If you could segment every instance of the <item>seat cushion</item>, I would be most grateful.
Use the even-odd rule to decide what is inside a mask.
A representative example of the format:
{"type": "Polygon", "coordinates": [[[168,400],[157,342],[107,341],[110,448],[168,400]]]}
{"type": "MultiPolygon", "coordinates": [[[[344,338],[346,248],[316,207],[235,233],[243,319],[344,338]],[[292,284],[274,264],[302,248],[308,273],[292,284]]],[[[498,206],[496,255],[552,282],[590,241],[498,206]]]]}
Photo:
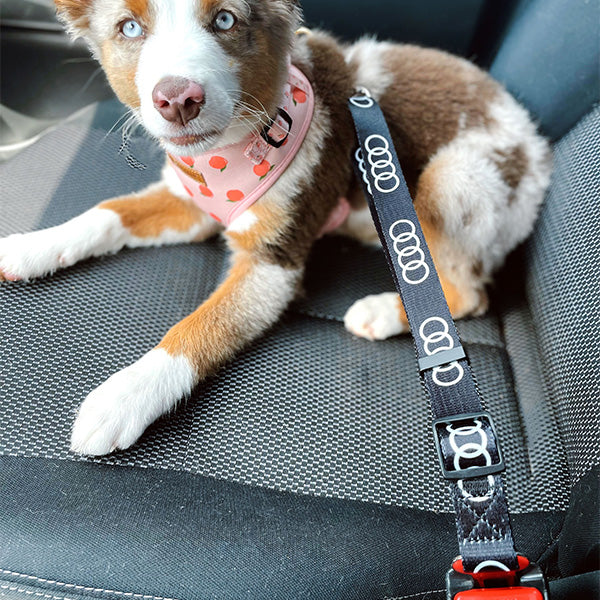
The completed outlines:
{"type": "Polygon", "coordinates": [[[543,132],[555,141],[561,138],[589,111],[592,105],[600,100],[600,54],[598,50],[598,40],[600,36],[600,22],[597,3],[586,0],[520,0],[499,50],[490,69],[492,76],[502,82],[538,119],[543,132]]]}
{"type": "Polygon", "coordinates": [[[467,55],[478,25],[480,16],[486,5],[486,0],[455,0],[450,3],[443,0],[423,0],[419,2],[398,2],[394,0],[381,0],[369,4],[368,10],[362,0],[331,0],[327,2],[316,0],[301,0],[307,26],[322,28],[333,32],[347,41],[353,41],[362,36],[376,32],[379,38],[438,47],[462,55],[467,55]]]}
{"type": "Polygon", "coordinates": [[[540,354],[539,363],[550,404],[555,409],[568,460],[572,485],[578,482],[591,468],[600,464],[600,402],[600,318],[600,276],[598,266],[598,249],[600,245],[600,107],[596,107],[556,146],[554,175],[550,193],[541,213],[536,229],[526,248],[525,291],[540,354]]]}
{"type": "MultiPolygon", "coordinates": [[[[189,402],[153,426],[131,450],[94,460],[102,464],[167,468],[284,490],[446,512],[452,509],[444,481],[438,477],[428,404],[418,374],[412,343],[408,335],[375,344],[352,336],[342,327],[343,314],[353,301],[371,293],[394,290],[382,253],[333,235],[317,245],[307,270],[306,292],[277,325],[216,376],[200,384],[189,402]]],[[[226,272],[228,261],[223,243],[217,240],[203,244],[132,250],[86,262],[42,280],[1,286],[3,321],[10,325],[4,346],[3,393],[7,405],[1,414],[0,444],[10,455],[84,460],[68,452],[69,431],[78,405],[89,391],[158,343],[169,327],[190,312],[209,295],[226,272]]],[[[16,198],[32,164],[46,184],[30,192],[39,204],[37,219],[27,212],[28,228],[52,227],[107,197],[139,188],[158,174],[161,156],[144,137],[132,142],[131,151],[148,169],[134,171],[118,153],[120,137],[91,128],[85,133],[70,125],[51,134],[4,168],[3,177],[10,198],[16,198]],[[66,177],[55,165],[56,154],[70,158],[66,177]]],[[[513,511],[565,509],[568,492],[554,493],[555,472],[541,470],[532,475],[527,462],[521,459],[528,451],[497,313],[464,322],[459,327],[485,399],[492,398],[509,462],[509,496],[513,511]]],[[[19,229],[20,210],[13,204],[5,231],[19,229]]],[[[557,428],[549,441],[554,447],[560,443],[557,428]]]]}
{"type": "MultiPolygon", "coordinates": [[[[352,336],[343,328],[342,315],[356,298],[394,288],[380,252],[332,235],[317,244],[307,270],[304,297],[293,305],[277,325],[218,374],[200,385],[186,404],[151,427],[133,448],[104,458],[84,458],[69,453],[68,438],[76,408],[89,390],[156,344],[168,327],[194,309],[224,277],[228,254],[219,239],[203,244],[132,250],[88,261],[39,281],[0,285],[0,319],[7,329],[0,352],[0,450],[4,457],[0,474],[11,491],[2,495],[0,565],[5,581],[34,584],[56,591],[54,580],[87,588],[175,598],[232,598],[389,598],[431,590],[431,580],[440,581],[456,546],[453,517],[445,483],[438,474],[427,400],[418,376],[412,343],[406,336],[375,344],[352,336]]],[[[2,213],[1,233],[56,225],[107,197],[136,190],[155,178],[163,157],[143,136],[131,140],[128,156],[119,155],[120,135],[95,128],[102,115],[87,115],[86,126],[72,124],[53,132],[0,168],[10,208],[2,213]]],[[[458,325],[483,395],[496,418],[506,457],[508,492],[519,548],[533,558],[548,555],[564,517],[570,490],[557,485],[568,473],[558,425],[550,410],[538,416],[546,425],[544,441],[527,437],[503,328],[503,301],[496,299],[488,317],[463,321],[458,325]]],[[[535,413],[527,427],[537,424],[535,413]]]]}
{"type": "MultiPolygon", "coordinates": [[[[0,495],[0,590],[28,585],[39,594],[120,600],[129,597],[148,600],[290,600],[357,600],[393,598],[441,590],[449,561],[456,551],[456,536],[453,515],[370,503],[278,492],[173,470],[119,467],[83,462],[5,457],[0,457],[0,485],[11,493],[0,495]]],[[[561,515],[546,512],[515,515],[513,524],[518,546],[530,556],[540,556],[560,529],[561,515]]],[[[440,596],[427,593],[427,600],[440,596]]]]}

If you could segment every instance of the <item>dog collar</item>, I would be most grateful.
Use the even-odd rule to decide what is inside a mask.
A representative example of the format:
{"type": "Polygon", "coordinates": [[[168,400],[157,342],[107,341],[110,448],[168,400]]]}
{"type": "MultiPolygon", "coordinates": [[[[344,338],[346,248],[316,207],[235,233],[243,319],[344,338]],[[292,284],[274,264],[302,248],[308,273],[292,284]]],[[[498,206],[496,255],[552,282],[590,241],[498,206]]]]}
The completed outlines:
{"type": "MultiPolygon", "coordinates": [[[[188,193],[202,210],[226,226],[230,224],[261,197],[276,181],[293,159],[304,140],[312,119],[314,108],[314,93],[311,85],[303,73],[293,65],[289,64],[288,75],[276,116],[258,135],[252,135],[238,143],[211,150],[197,156],[176,157],[169,154],[169,161],[188,193]]],[[[328,221],[327,228],[332,228],[328,221]]]]}

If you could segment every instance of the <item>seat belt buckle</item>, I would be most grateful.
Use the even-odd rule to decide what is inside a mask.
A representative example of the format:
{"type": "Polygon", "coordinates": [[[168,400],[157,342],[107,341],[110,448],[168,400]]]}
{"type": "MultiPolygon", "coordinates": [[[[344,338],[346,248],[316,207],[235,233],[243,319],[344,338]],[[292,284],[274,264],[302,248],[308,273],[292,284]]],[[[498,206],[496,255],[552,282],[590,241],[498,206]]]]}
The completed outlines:
{"type": "Polygon", "coordinates": [[[451,480],[461,480],[494,475],[503,471],[505,467],[491,415],[486,412],[455,415],[435,420],[433,424],[434,437],[441,467],[444,478],[451,480]]]}
{"type": "Polygon", "coordinates": [[[518,554],[518,570],[508,570],[502,563],[494,561],[485,561],[478,566],[473,573],[468,573],[464,570],[461,558],[456,558],[446,576],[446,600],[549,600],[548,590],[543,572],[536,564],[531,562],[524,556],[518,554]]]}

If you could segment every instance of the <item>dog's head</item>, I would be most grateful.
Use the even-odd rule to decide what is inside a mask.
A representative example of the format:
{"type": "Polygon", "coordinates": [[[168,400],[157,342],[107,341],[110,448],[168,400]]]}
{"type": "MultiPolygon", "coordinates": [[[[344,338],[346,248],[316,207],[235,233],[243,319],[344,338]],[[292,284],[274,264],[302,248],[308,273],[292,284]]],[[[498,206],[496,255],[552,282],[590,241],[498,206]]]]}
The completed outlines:
{"type": "Polygon", "coordinates": [[[286,63],[295,31],[300,21],[300,12],[296,0],[55,0],[59,15],[73,35],[84,37],[101,63],[117,96],[131,108],[150,134],[159,139],[167,151],[179,155],[199,154],[216,145],[220,146],[240,140],[251,130],[257,131],[274,111],[287,71],[286,63]]]}

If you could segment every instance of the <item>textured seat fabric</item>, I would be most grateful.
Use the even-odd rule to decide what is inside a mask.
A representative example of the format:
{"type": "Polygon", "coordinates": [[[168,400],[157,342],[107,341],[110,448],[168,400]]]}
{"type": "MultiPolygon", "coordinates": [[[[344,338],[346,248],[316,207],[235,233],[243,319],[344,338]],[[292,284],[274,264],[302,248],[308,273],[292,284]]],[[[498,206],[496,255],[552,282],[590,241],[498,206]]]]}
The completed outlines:
{"type": "MultiPolygon", "coordinates": [[[[376,344],[352,337],[341,325],[344,312],[358,297],[394,289],[382,253],[333,236],[318,245],[308,269],[305,295],[264,339],[259,340],[217,376],[198,387],[189,403],[153,427],[133,449],[98,460],[105,464],[169,468],[286,490],[441,511],[452,510],[444,481],[431,475],[431,466],[436,464],[427,399],[420,383],[411,340],[406,336],[376,344]],[[421,492],[426,481],[429,493],[421,492]]],[[[0,441],[10,455],[77,459],[68,452],[68,437],[76,408],[89,391],[158,343],[166,330],[208,297],[228,268],[224,245],[215,240],[206,244],[130,251],[84,263],[40,281],[1,286],[3,319],[9,328],[4,344],[3,397],[12,399],[0,417],[0,441]]],[[[34,227],[52,226],[76,215],[99,200],[140,187],[160,168],[160,153],[143,137],[132,142],[131,150],[149,169],[134,172],[118,154],[119,136],[91,129],[86,135],[71,126],[51,134],[21,155],[17,165],[5,165],[2,177],[8,197],[17,197],[29,167],[34,163],[46,189],[27,190],[46,206],[34,227]],[[49,157],[77,142],[81,142],[67,170],[81,177],[63,177],[49,157]]],[[[497,317],[462,322],[460,330],[484,396],[494,405],[512,467],[508,475],[513,511],[565,509],[568,490],[562,496],[552,493],[555,481],[565,479],[565,462],[532,474],[527,464],[515,458],[528,452],[545,463],[546,445],[560,446],[557,427],[547,431],[551,438],[531,440],[527,449],[497,317]]],[[[7,230],[23,229],[19,211],[13,211],[7,230]]]]}
{"type": "MultiPolygon", "coordinates": [[[[231,569],[244,554],[240,545],[217,574],[193,568],[215,552],[198,541],[231,534],[234,524],[253,531],[243,540],[252,547],[271,539],[258,525],[270,510],[280,537],[301,536],[303,564],[286,564],[292,551],[288,543],[272,549],[277,564],[296,569],[299,582],[312,578],[313,592],[303,588],[300,597],[329,597],[384,598],[422,591],[432,567],[441,581],[455,542],[445,485],[437,475],[426,401],[417,376],[411,342],[406,337],[375,344],[353,338],[343,329],[341,318],[350,301],[365,294],[392,288],[381,255],[334,236],[319,244],[308,272],[305,296],[274,329],[216,377],[200,386],[186,406],[154,426],[132,450],[89,462],[68,453],[68,433],[76,407],[86,392],[154,344],[170,323],[187,313],[210,292],[224,273],[227,258],[220,243],[134,251],[90,261],[41,281],[2,286],[1,319],[7,325],[2,347],[2,405],[0,435],[6,493],[2,494],[0,567],[11,585],[28,575],[95,588],[180,598],[212,597],[206,590],[226,587],[231,569]],[[338,585],[328,579],[353,552],[356,543],[371,557],[366,571],[355,566],[338,585]],[[299,517],[289,523],[290,506],[304,514],[335,513],[339,531],[315,517],[298,533],[299,517]],[[428,568],[412,580],[399,570],[408,552],[417,553],[428,568]],[[155,576],[154,561],[161,559],[174,573],[186,573],[186,585],[173,575],[155,576]],[[379,523],[381,536],[365,541],[361,523],[366,519],[379,523]],[[247,485],[318,496],[322,499],[265,493],[247,485]],[[315,532],[320,531],[333,555],[323,556],[315,532]],[[153,552],[158,540],[172,550],[168,558],[153,552]],[[387,588],[379,593],[367,576],[372,571],[387,588]],[[439,541],[438,551],[432,552],[424,531],[439,541]],[[242,487],[218,483],[204,476],[246,484],[242,487]],[[229,533],[222,531],[224,513],[229,515],[229,533]],[[139,558],[130,558],[132,544],[138,546],[139,558]],[[382,537],[394,523],[394,539],[382,537]],[[309,577],[318,564],[328,567],[309,577]],[[196,549],[183,561],[186,547],[196,549]],[[170,502],[179,507],[175,520],[170,502]]],[[[589,436],[585,448],[577,441],[581,393],[547,386],[574,385],[563,373],[543,368],[541,349],[553,342],[542,328],[546,308],[528,310],[519,292],[497,301],[489,318],[461,322],[460,329],[484,395],[499,423],[508,466],[508,490],[520,548],[536,558],[545,553],[556,537],[568,504],[569,478],[581,477],[597,460],[597,439],[589,436]],[[572,430],[571,448],[560,436],[572,430]]],[[[29,194],[36,199],[20,211],[9,211],[2,226],[8,230],[54,225],[104,197],[140,187],[150,171],[133,171],[117,152],[120,141],[92,128],[86,132],[70,127],[52,133],[3,169],[2,178],[8,195],[29,194]],[[64,177],[52,162],[50,148],[72,158],[68,170],[81,177],[64,177]],[[25,176],[32,164],[46,184],[43,190],[25,176]]],[[[594,169],[572,167],[591,163],[591,156],[576,154],[581,139],[598,136],[598,115],[592,115],[557,148],[557,175],[544,218],[530,247],[529,294],[548,303],[556,273],[535,268],[535,252],[546,247],[546,222],[567,199],[580,207],[571,217],[590,226],[585,202],[595,203],[594,169]],[[541,272],[550,283],[535,280],[541,272]]],[[[233,587],[227,597],[259,598],[260,585],[273,597],[290,597],[276,568],[245,557],[237,586],[251,585],[245,597],[233,587]]],[[[593,294],[594,272],[584,273],[578,303],[589,315],[598,314],[593,294]]],[[[160,156],[142,137],[130,147],[136,158],[151,167],[160,156]]],[[[551,236],[563,252],[565,237],[551,236]]]]}
{"type": "MultiPolygon", "coordinates": [[[[83,263],[34,283],[0,284],[0,597],[121,600],[290,599],[441,599],[444,573],[456,549],[456,533],[446,486],[438,473],[426,397],[419,380],[412,344],[408,336],[373,344],[353,337],[343,329],[342,314],[357,297],[394,289],[381,253],[332,235],[317,244],[307,270],[304,296],[289,309],[281,322],[214,377],[200,385],[186,404],[152,426],[132,449],[99,459],[84,459],[68,452],[69,431],[77,406],[89,391],[157,343],[164,332],[206,298],[226,273],[227,255],[221,242],[127,251],[83,263]]],[[[485,402],[496,418],[507,465],[506,483],[518,550],[542,564],[552,577],[563,577],[594,569],[597,511],[593,501],[600,455],[598,438],[599,324],[597,250],[600,239],[599,204],[600,110],[589,112],[556,146],[553,184],[534,235],[498,278],[489,315],[458,324],[485,402]]],[[[155,177],[162,155],[145,137],[133,137],[126,152],[119,154],[121,135],[106,131],[118,117],[113,104],[102,104],[84,117],[49,134],[0,169],[3,190],[0,235],[59,224],[105,198],[139,189],[155,177]]]]}

